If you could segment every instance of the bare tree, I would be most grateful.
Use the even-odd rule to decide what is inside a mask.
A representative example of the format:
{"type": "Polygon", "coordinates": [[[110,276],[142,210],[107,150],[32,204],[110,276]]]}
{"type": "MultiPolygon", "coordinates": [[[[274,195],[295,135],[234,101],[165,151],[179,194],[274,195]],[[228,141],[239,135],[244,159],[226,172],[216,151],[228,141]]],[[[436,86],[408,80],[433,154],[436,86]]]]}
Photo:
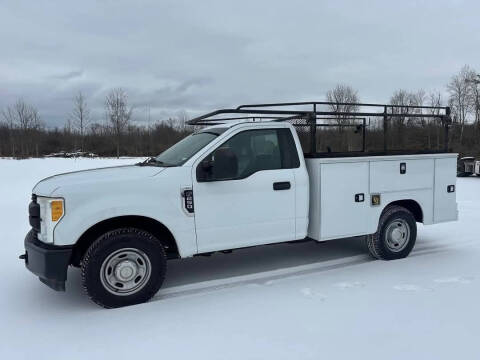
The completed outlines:
{"type": "MultiPolygon", "coordinates": [[[[332,112],[340,113],[347,112],[354,112],[358,110],[358,105],[356,105],[359,101],[358,92],[350,86],[342,84],[338,84],[332,89],[327,92],[326,97],[327,101],[332,103],[330,106],[332,112]]],[[[348,123],[349,121],[348,117],[344,115],[336,115],[335,118],[338,124],[341,125],[348,123]]]]}
{"type": "Polygon", "coordinates": [[[19,99],[13,106],[13,111],[15,115],[16,121],[20,129],[25,131],[34,129],[38,129],[42,126],[38,112],[38,110],[33,106],[26,103],[23,99],[19,99]]]}
{"type": "Polygon", "coordinates": [[[6,107],[8,108],[2,112],[3,117],[10,131],[12,147],[12,156],[15,156],[16,150],[15,140],[13,136],[15,129],[19,130],[21,135],[20,138],[20,156],[28,156],[31,152],[34,141],[36,153],[38,153],[38,146],[32,133],[36,130],[39,130],[44,126],[41,120],[37,109],[33,106],[26,103],[23,99],[19,99],[14,105],[6,107]]]}
{"type": "Polygon", "coordinates": [[[469,76],[466,80],[467,84],[469,84],[470,88],[470,99],[471,107],[474,113],[475,119],[475,124],[480,128],[480,91],[479,87],[480,83],[480,74],[476,74],[473,70],[469,72],[469,76]]]}
{"type": "MultiPolygon", "coordinates": [[[[390,99],[390,104],[395,106],[389,110],[394,114],[406,114],[401,116],[396,116],[392,118],[392,123],[394,126],[394,132],[397,136],[392,137],[391,141],[397,140],[400,147],[403,148],[405,139],[404,140],[405,126],[412,123],[411,118],[408,117],[408,114],[413,113],[412,109],[409,107],[416,105],[417,101],[419,100],[416,95],[415,94],[403,89],[398,89],[400,90],[396,90],[390,99]]],[[[423,92],[418,97],[421,97],[422,102],[424,97],[423,92]]]]}
{"type": "Polygon", "coordinates": [[[17,128],[17,123],[15,113],[13,107],[8,106],[5,110],[2,111],[2,116],[4,120],[4,122],[8,130],[8,134],[10,143],[10,152],[12,157],[15,157],[16,153],[15,130],[16,126],[17,128]]]}
{"type": "Polygon", "coordinates": [[[351,86],[343,84],[338,84],[332,89],[326,92],[326,96],[327,102],[333,103],[329,105],[331,112],[339,113],[333,117],[339,126],[338,129],[341,138],[340,146],[343,150],[347,144],[349,151],[351,145],[350,143],[349,134],[344,134],[344,125],[351,124],[352,116],[343,115],[340,113],[349,113],[358,111],[359,106],[356,104],[360,102],[357,90],[354,90],[351,86]]]}
{"type": "MultiPolygon", "coordinates": [[[[428,94],[428,106],[435,107],[439,107],[443,106],[444,101],[442,95],[443,94],[439,91],[433,91],[428,94]]],[[[430,109],[430,113],[436,115],[440,114],[440,109],[430,109]]]]}
{"type": "Polygon", "coordinates": [[[427,100],[427,94],[425,90],[424,89],[420,89],[413,93],[413,95],[414,101],[416,106],[423,106],[424,104],[427,100]]]}
{"type": "Polygon", "coordinates": [[[108,120],[113,130],[116,139],[117,159],[120,155],[120,147],[121,137],[124,131],[128,126],[131,119],[133,108],[128,106],[127,99],[127,95],[125,91],[121,88],[117,88],[110,91],[106,98],[105,102],[106,114],[108,120]]]}
{"type": "MultiPolygon", "coordinates": [[[[410,106],[415,106],[418,100],[416,94],[403,89],[399,89],[394,92],[390,99],[390,105],[394,105],[397,106],[391,109],[392,113],[405,114],[413,113],[409,107],[410,106]]],[[[407,118],[400,118],[399,116],[400,121],[404,122],[407,118]]],[[[424,94],[419,96],[422,97],[422,101],[424,101],[424,94]]]]}
{"type": "Polygon", "coordinates": [[[187,124],[187,123],[189,119],[188,113],[184,110],[179,110],[176,117],[177,121],[177,122],[176,126],[179,131],[185,131],[188,125],[187,124]]]}
{"type": "Polygon", "coordinates": [[[75,97],[73,101],[73,110],[71,114],[71,120],[72,124],[78,131],[80,135],[81,147],[81,151],[84,151],[84,143],[85,133],[87,128],[90,121],[90,111],[84,96],[80,91],[75,97]]]}
{"type": "Polygon", "coordinates": [[[472,76],[473,70],[467,65],[465,65],[458,74],[453,76],[447,85],[447,89],[450,95],[449,102],[452,108],[454,121],[460,125],[460,144],[463,144],[463,135],[465,123],[468,115],[471,109],[471,86],[468,81],[472,76]]]}
{"type": "MultiPolygon", "coordinates": [[[[420,89],[415,92],[411,92],[409,95],[409,106],[415,106],[420,107],[424,105],[427,99],[427,95],[425,89],[420,89]]],[[[416,125],[420,125],[422,127],[426,127],[427,123],[423,117],[410,117],[408,120],[408,124],[416,125]]],[[[423,114],[424,109],[420,108],[414,108],[412,113],[419,114],[423,114]]]]}
{"type": "MultiPolygon", "coordinates": [[[[430,109],[429,112],[434,115],[439,115],[441,110],[440,111],[439,107],[443,106],[444,102],[441,91],[433,91],[428,94],[428,105],[435,108],[430,109]]],[[[441,131],[443,127],[439,126],[435,126],[436,148],[440,148],[441,145],[440,140],[441,135],[441,131]]],[[[429,134],[429,147],[430,145],[430,132],[429,134]]]]}

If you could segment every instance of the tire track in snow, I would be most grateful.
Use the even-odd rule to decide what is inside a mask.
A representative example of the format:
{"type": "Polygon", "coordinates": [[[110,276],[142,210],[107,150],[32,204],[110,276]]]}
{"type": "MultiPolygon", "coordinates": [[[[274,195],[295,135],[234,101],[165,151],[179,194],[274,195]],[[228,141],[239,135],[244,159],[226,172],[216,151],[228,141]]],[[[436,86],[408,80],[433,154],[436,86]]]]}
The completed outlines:
{"type": "MultiPolygon", "coordinates": [[[[268,286],[278,281],[285,280],[289,280],[296,277],[319,273],[368,263],[374,261],[368,254],[355,255],[355,256],[298,266],[239,276],[201,282],[161,289],[150,301],[159,301],[168,299],[209,293],[221,290],[251,285],[258,286],[268,286]]],[[[424,246],[416,250],[413,250],[410,257],[422,256],[434,254],[472,245],[473,244],[478,244],[478,241],[472,240],[443,245],[435,246],[424,246]]]]}
{"type": "Polygon", "coordinates": [[[345,259],[328,261],[320,263],[316,263],[258,273],[203,282],[162,289],[151,301],[165,300],[165,299],[208,293],[215,291],[249,285],[267,286],[272,284],[277,281],[290,279],[301,276],[328,271],[332,270],[361,264],[369,262],[374,260],[369,256],[364,254],[349,257],[345,259]]]}

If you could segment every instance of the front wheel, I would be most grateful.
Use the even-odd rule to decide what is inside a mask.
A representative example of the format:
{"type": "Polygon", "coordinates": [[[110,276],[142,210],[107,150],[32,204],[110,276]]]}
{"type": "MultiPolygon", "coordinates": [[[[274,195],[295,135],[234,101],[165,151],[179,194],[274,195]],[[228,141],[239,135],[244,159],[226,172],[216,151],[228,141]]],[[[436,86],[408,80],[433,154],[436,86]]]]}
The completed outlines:
{"type": "Polygon", "coordinates": [[[409,210],[400,206],[390,206],[384,210],[380,218],[378,229],[376,233],[367,236],[367,245],[372,256],[378,259],[391,260],[404,258],[409,255],[415,244],[417,232],[416,223],[414,216],[409,210]]]}
{"type": "Polygon", "coordinates": [[[146,302],[161,288],[166,272],[166,254],[160,242],[148,232],[133,228],[123,228],[108,232],[95,241],[88,249],[82,262],[82,276],[83,286],[90,298],[96,303],[107,308],[114,308],[146,302]]]}

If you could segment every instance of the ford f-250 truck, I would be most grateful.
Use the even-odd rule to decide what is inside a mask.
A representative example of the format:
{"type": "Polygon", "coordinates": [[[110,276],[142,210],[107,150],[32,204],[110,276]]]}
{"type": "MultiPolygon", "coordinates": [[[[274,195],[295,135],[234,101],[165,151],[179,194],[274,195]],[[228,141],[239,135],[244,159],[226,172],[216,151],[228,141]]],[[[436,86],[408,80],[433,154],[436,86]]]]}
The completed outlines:
{"type": "MultiPolygon", "coordinates": [[[[156,157],[134,165],[87,170],[53,176],[36,183],[29,208],[29,218],[32,230],[26,235],[24,260],[27,268],[54,290],[64,290],[69,265],[81,268],[83,285],[89,297],[97,304],[110,308],[145,302],[157,293],[165,277],[168,259],[182,258],[247,247],[308,239],[323,241],[348,237],[364,236],[370,252],[375,258],[389,260],[407,257],[414,246],[417,234],[416,223],[433,224],[457,219],[455,188],[456,176],[456,154],[448,153],[448,131],[450,112],[447,107],[423,113],[424,107],[417,107],[408,113],[391,105],[356,104],[357,112],[332,111],[332,103],[314,102],[249,105],[215,111],[191,120],[189,124],[196,125],[196,131],[156,157]],[[401,118],[438,120],[445,130],[445,146],[441,149],[426,151],[389,149],[395,135],[391,129],[401,118]],[[352,127],[363,140],[360,150],[337,151],[329,145],[335,134],[343,134],[342,127],[352,127]],[[379,150],[367,144],[367,126],[376,139],[383,134],[383,143],[379,150]],[[377,127],[365,123],[373,117],[382,119],[377,127]],[[368,110],[380,106],[382,112],[368,110]],[[327,137],[320,136],[325,128],[327,137]]],[[[417,131],[411,124],[406,130],[417,131]]]]}

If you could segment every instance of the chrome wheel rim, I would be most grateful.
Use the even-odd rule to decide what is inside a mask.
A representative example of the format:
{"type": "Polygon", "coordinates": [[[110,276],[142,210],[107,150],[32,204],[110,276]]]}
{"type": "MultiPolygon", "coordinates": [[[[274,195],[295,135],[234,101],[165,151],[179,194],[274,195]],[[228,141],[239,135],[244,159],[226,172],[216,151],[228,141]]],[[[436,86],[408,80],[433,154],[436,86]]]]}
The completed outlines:
{"type": "Polygon", "coordinates": [[[133,248],[124,248],[115,251],[104,260],[101,267],[100,276],[102,284],[106,290],[113,294],[123,296],[131,295],[138,292],[145,286],[149,279],[151,274],[151,264],[148,256],[141,250],[133,248]]]}
{"type": "Polygon", "coordinates": [[[393,252],[399,252],[405,249],[409,241],[410,237],[410,226],[405,220],[401,219],[396,219],[390,223],[387,227],[385,231],[385,235],[386,245],[389,250],[393,252]]]}

